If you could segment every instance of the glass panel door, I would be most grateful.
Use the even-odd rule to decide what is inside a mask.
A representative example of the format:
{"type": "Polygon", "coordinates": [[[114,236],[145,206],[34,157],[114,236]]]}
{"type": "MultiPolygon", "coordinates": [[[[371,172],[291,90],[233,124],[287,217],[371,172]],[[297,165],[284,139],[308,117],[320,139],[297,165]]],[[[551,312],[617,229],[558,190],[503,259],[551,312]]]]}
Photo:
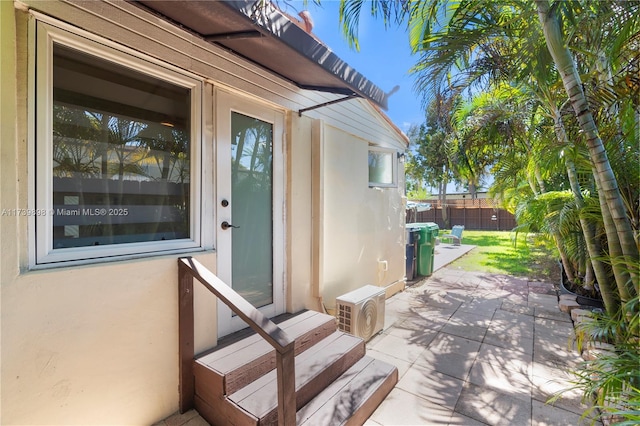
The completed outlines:
{"type": "Polygon", "coordinates": [[[232,224],[238,228],[232,228],[232,287],[257,308],[273,303],[273,258],[272,243],[273,231],[272,208],[272,194],[273,125],[264,121],[232,111],[231,116],[232,145],[231,150],[231,198],[232,224]]]}
{"type": "MultiPolygon", "coordinates": [[[[284,116],[282,112],[256,104],[246,99],[219,90],[216,97],[218,104],[216,110],[216,228],[217,276],[270,318],[284,312],[284,240],[284,165],[283,138],[284,116]]],[[[248,326],[240,319],[233,315],[225,305],[218,303],[218,333],[219,337],[248,326]]]]}

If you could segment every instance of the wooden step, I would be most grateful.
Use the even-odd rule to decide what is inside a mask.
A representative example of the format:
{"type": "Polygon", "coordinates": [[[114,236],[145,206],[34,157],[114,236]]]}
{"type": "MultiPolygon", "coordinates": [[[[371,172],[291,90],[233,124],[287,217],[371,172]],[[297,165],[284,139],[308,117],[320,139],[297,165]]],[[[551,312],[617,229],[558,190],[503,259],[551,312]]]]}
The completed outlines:
{"type": "MultiPolygon", "coordinates": [[[[364,356],[365,350],[364,340],[339,331],[337,331],[297,357],[295,361],[296,377],[296,409],[300,408],[306,404],[316,395],[329,386],[332,382],[364,356]]],[[[236,405],[240,413],[248,413],[246,424],[251,424],[253,419],[257,419],[257,425],[277,424],[277,384],[276,371],[273,371],[228,397],[229,402],[236,405]]]]}
{"type": "MultiPolygon", "coordinates": [[[[196,395],[209,397],[218,399],[236,392],[270,371],[274,371],[276,364],[276,357],[275,350],[258,335],[254,334],[242,340],[198,357],[194,361],[194,370],[196,395]]],[[[336,331],[335,317],[312,311],[307,311],[278,324],[295,342],[295,355],[300,354],[315,344],[336,331]]]]}
{"type": "Polygon", "coordinates": [[[305,406],[298,410],[296,424],[309,426],[340,425],[363,425],[379,405],[390,392],[398,381],[398,371],[396,367],[370,357],[365,356],[355,364],[305,406]]]}

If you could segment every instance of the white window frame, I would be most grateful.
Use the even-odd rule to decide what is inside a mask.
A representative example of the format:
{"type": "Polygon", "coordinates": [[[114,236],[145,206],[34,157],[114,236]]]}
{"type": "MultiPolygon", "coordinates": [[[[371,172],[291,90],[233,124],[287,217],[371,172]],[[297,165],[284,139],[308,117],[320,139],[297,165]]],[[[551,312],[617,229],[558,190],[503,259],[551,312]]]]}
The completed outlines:
{"type": "Polygon", "coordinates": [[[30,177],[30,204],[34,211],[43,213],[31,217],[30,229],[35,237],[35,244],[30,249],[30,268],[61,266],[140,257],[154,255],[202,250],[201,215],[202,137],[203,80],[198,77],[81,30],[70,29],[66,24],[54,25],[36,19],[32,34],[37,33],[35,50],[31,69],[30,128],[35,130],[30,142],[30,177]],[[53,186],[52,153],[53,149],[52,132],[53,90],[53,42],[99,57],[153,77],[190,90],[191,95],[190,132],[190,203],[190,238],[172,240],[58,249],[53,249],[53,186]]]}
{"type": "Polygon", "coordinates": [[[368,148],[367,157],[367,161],[369,161],[369,153],[374,152],[388,154],[391,156],[392,172],[391,170],[392,182],[388,183],[375,182],[371,181],[370,176],[368,174],[369,187],[376,188],[374,187],[387,188],[396,188],[398,185],[398,164],[397,151],[390,148],[386,148],[378,146],[370,145],[368,148]]]}

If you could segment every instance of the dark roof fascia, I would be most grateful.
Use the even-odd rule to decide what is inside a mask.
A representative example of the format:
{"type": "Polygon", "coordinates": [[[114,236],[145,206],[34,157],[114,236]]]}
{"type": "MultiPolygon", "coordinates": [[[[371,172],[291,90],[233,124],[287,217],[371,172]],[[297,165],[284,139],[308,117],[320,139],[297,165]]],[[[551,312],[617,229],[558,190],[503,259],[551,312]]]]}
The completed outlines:
{"type": "Polygon", "coordinates": [[[331,51],[330,48],[295,24],[283,13],[274,7],[264,8],[259,12],[255,6],[262,1],[242,0],[236,1],[222,1],[224,5],[247,18],[263,33],[273,37],[309,60],[327,72],[342,80],[344,87],[331,87],[296,84],[301,88],[347,95],[355,94],[371,101],[384,110],[388,109],[388,95],[381,89],[374,84],[331,51]]]}

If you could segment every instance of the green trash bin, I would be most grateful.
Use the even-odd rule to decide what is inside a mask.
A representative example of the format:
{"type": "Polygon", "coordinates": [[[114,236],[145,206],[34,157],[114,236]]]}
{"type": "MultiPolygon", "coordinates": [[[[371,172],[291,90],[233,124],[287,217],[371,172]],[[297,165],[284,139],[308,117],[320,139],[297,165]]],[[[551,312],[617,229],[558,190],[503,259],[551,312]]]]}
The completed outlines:
{"type": "Polygon", "coordinates": [[[434,261],[436,241],[438,234],[439,228],[437,224],[432,222],[427,222],[425,223],[416,223],[411,225],[420,228],[420,237],[417,258],[417,274],[423,276],[428,276],[432,275],[434,266],[434,261]]]}

